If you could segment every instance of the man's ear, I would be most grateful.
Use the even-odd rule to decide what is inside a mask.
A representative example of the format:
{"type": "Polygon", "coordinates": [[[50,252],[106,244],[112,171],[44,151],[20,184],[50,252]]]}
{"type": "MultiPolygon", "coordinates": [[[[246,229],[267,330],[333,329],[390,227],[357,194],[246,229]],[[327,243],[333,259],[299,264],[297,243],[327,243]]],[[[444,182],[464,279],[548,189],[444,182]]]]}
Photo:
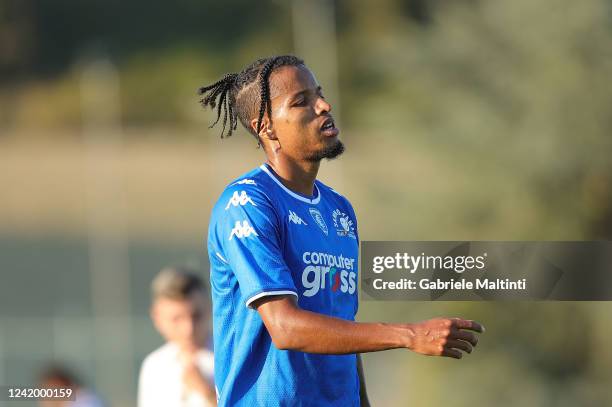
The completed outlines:
{"type": "MultiPolygon", "coordinates": [[[[273,140],[276,140],[277,138],[268,118],[264,115],[261,125],[259,133],[259,138],[265,138],[273,140]]],[[[257,130],[257,125],[258,119],[252,119],[250,123],[252,129],[255,133],[257,130]]]]}

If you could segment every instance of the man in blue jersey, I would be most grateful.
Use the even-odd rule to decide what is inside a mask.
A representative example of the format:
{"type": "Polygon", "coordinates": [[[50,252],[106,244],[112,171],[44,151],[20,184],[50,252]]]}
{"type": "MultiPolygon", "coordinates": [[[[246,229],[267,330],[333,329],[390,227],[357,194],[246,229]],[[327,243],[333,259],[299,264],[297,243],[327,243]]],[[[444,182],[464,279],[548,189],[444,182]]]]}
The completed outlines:
{"type": "Polygon", "coordinates": [[[455,318],[439,318],[417,323],[394,324],[354,322],[358,306],[358,233],[355,212],[347,199],[316,179],[321,160],[335,158],[344,151],[331,111],[314,76],[301,60],[291,55],[259,59],[238,74],[228,74],[218,82],[200,89],[203,106],[217,107],[217,121],[223,116],[222,137],[231,135],[240,121],[263,148],[267,159],[263,165],[239,177],[227,186],[212,211],[208,237],[213,307],[213,329],[215,352],[215,379],[219,406],[351,406],[368,405],[359,353],[404,348],[423,354],[461,358],[461,351],[470,353],[478,338],[470,331],[482,332],[483,328],[476,322],[455,318]]]}

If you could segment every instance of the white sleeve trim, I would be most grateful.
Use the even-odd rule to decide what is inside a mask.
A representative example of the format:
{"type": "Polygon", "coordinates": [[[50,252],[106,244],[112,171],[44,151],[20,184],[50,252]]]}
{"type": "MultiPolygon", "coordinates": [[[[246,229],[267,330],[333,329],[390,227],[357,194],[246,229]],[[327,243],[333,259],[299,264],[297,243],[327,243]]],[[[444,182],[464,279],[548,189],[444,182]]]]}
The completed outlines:
{"type": "Polygon", "coordinates": [[[215,251],[216,256],[222,261],[227,264],[229,264],[229,263],[220,253],[216,252],[215,251]]]}
{"type": "Polygon", "coordinates": [[[246,301],[246,307],[250,307],[251,303],[260,298],[267,296],[289,295],[294,295],[297,299],[298,295],[296,292],[287,290],[280,290],[276,291],[268,291],[262,292],[251,297],[246,301]]]}

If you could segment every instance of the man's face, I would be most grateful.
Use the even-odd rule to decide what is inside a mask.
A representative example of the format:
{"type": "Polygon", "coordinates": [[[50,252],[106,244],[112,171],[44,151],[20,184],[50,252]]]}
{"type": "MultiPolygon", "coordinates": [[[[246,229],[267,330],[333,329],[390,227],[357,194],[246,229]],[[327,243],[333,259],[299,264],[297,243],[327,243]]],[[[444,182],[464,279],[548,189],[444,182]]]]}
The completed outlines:
{"type": "Polygon", "coordinates": [[[270,89],[272,120],[272,129],[281,146],[279,153],[298,161],[319,161],[324,158],[334,158],[343,152],[344,147],[338,138],[339,131],[335,126],[331,112],[331,106],[324,98],[321,88],[310,70],[303,66],[283,66],[273,71],[270,77],[270,89]]]}
{"type": "Polygon", "coordinates": [[[157,298],[152,305],[151,316],[155,326],[160,333],[167,341],[175,343],[184,350],[189,351],[194,351],[203,346],[206,339],[208,319],[208,308],[204,295],[200,292],[194,292],[185,299],[175,299],[163,297],[157,298]]]}

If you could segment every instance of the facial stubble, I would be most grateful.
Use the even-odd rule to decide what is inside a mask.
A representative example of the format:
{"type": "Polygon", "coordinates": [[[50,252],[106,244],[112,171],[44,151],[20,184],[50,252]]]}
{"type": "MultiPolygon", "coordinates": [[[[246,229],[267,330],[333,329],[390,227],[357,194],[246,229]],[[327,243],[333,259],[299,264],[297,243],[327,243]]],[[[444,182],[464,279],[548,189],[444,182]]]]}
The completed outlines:
{"type": "Polygon", "coordinates": [[[318,151],[313,153],[308,159],[308,160],[313,162],[320,161],[323,159],[331,160],[336,158],[344,152],[345,148],[343,144],[340,140],[337,140],[335,144],[329,145],[318,151]]]}

